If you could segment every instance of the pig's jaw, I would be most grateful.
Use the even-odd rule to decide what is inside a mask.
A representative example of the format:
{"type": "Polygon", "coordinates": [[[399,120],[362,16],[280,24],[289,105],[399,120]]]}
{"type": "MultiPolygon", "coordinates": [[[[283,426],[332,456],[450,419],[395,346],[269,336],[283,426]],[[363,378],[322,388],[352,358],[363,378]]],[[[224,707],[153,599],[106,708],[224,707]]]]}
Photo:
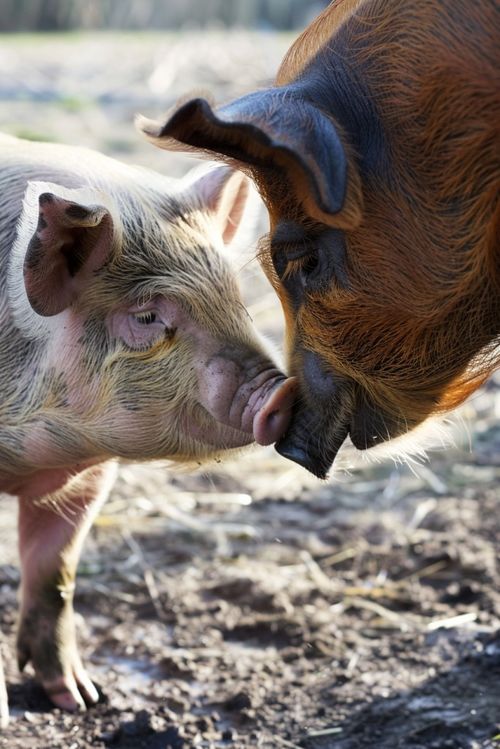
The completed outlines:
{"type": "Polygon", "coordinates": [[[155,417],[144,418],[144,413],[135,414],[124,409],[114,410],[90,422],[75,412],[73,419],[67,418],[63,429],[60,422],[52,422],[46,413],[44,420],[36,418],[26,425],[21,448],[17,456],[12,455],[8,465],[0,464],[0,486],[11,492],[11,484],[16,481],[16,475],[33,473],[50,467],[51,470],[72,469],[100,462],[115,456],[130,460],[154,459],[189,462],[207,460],[226,450],[242,448],[255,441],[264,445],[273,443],[283,435],[289,423],[296,390],[295,379],[276,376],[264,382],[250,397],[241,429],[218,420],[198,403],[191,407],[185,407],[176,414],[172,411],[161,414],[161,403],[155,417]],[[131,438],[124,441],[124,434],[128,434],[131,438]]]}
{"type": "Polygon", "coordinates": [[[218,422],[200,406],[200,410],[181,421],[183,438],[179,446],[180,452],[197,459],[209,458],[223,450],[230,450],[245,447],[253,442],[253,436],[251,432],[246,432],[218,422]],[[184,441],[188,447],[182,451],[182,445],[184,441]]]}

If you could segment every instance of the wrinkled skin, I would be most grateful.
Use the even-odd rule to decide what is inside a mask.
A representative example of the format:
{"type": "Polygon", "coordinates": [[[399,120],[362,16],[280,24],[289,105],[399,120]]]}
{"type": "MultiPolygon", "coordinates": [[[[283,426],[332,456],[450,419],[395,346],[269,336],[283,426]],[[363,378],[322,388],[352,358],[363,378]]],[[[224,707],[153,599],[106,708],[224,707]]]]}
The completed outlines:
{"type": "Polygon", "coordinates": [[[289,430],[276,449],[323,478],[347,435],[362,450],[408,431],[432,415],[452,409],[473,392],[498,365],[500,329],[500,135],[500,6],[496,0],[428,0],[335,0],[289,49],[274,87],[250,94],[214,110],[204,98],[185,100],[164,123],[141,120],[142,130],[161,148],[204,152],[245,169],[255,180],[270,212],[271,234],[262,242],[261,261],[281,300],[286,317],[290,372],[299,379],[300,394],[289,430]]]}
{"type": "Polygon", "coordinates": [[[0,489],[18,497],[21,571],[21,612],[18,640],[18,661],[22,669],[29,661],[54,705],[71,710],[96,702],[98,695],[78,655],[72,602],[76,567],[85,535],[112,485],[116,458],[199,462],[226,450],[256,441],[269,445],[282,435],[289,421],[295,385],[278,370],[253,329],[223,247],[232,243],[247,196],[247,178],[224,165],[178,181],[121,164],[84,149],[23,142],[6,136],[0,138],[0,179],[3,198],[0,208],[0,388],[0,489]]]}

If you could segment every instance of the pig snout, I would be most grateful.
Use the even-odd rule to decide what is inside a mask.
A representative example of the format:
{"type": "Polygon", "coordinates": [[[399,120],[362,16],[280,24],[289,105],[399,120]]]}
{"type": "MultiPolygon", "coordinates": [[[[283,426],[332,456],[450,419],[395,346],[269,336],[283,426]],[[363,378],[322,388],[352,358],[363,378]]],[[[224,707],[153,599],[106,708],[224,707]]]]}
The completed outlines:
{"type": "Polygon", "coordinates": [[[266,359],[246,358],[243,352],[226,348],[215,355],[203,368],[202,380],[200,384],[200,400],[203,407],[219,422],[247,435],[246,444],[254,440],[259,444],[266,445],[274,443],[285,433],[291,418],[297,387],[295,378],[288,378],[266,359]]]}
{"type": "Polygon", "coordinates": [[[329,372],[322,361],[314,352],[304,349],[296,352],[300,356],[303,373],[302,391],[285,434],[277,442],[276,449],[279,454],[295,462],[305,468],[318,478],[325,479],[332,464],[340,448],[348,435],[354,400],[351,384],[343,378],[329,372]]]}
{"type": "Polygon", "coordinates": [[[297,392],[297,383],[296,378],[290,377],[278,380],[273,387],[269,396],[255,414],[252,425],[254,440],[261,445],[268,445],[274,443],[284,435],[291,419],[292,411],[297,392]]]}
{"type": "Polygon", "coordinates": [[[315,418],[315,414],[305,410],[301,410],[294,415],[285,434],[277,441],[276,450],[279,454],[301,466],[320,479],[326,479],[332,464],[339,450],[348,434],[348,426],[340,421],[333,429],[328,421],[315,418]]]}

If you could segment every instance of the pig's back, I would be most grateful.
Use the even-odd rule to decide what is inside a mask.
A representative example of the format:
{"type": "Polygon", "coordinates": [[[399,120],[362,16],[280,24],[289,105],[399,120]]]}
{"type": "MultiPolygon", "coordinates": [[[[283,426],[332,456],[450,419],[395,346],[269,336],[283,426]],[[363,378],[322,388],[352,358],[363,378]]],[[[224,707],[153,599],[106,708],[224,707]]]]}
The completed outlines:
{"type": "Polygon", "coordinates": [[[68,188],[92,187],[113,196],[117,204],[123,206],[134,204],[136,208],[147,203],[151,204],[175,192],[176,181],[150,170],[125,164],[86,148],[57,144],[26,141],[0,133],[0,293],[4,296],[8,260],[16,235],[16,226],[22,210],[23,198],[29,181],[50,182],[68,188]]]}
{"type": "Polygon", "coordinates": [[[77,187],[85,175],[76,172],[72,173],[66,164],[66,150],[62,146],[60,151],[44,147],[48,144],[35,144],[0,134],[0,288],[3,294],[9,254],[15,238],[17,223],[22,210],[22,205],[27,183],[31,180],[55,182],[66,187],[77,187]],[[57,166],[58,161],[64,163],[65,167],[57,166]]]}

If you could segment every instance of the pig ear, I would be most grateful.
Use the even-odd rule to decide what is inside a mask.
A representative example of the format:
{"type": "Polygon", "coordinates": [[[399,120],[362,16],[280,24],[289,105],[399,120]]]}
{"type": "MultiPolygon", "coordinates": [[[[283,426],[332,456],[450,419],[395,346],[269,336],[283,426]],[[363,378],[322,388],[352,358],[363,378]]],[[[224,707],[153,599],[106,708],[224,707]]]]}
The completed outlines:
{"type": "Polygon", "coordinates": [[[24,258],[23,271],[25,288],[30,305],[38,314],[46,317],[58,314],[73,302],[89,282],[93,273],[102,267],[108,259],[112,248],[113,222],[109,211],[104,205],[75,202],[52,192],[44,192],[38,195],[38,226],[29,240],[24,258]]]}
{"type": "Polygon", "coordinates": [[[240,224],[245,208],[249,192],[249,179],[241,172],[233,169],[228,166],[217,166],[201,173],[198,169],[194,170],[194,175],[188,175],[189,186],[184,193],[185,199],[210,214],[214,219],[222,237],[224,244],[230,244],[234,238],[240,224]]]}
{"type": "Polygon", "coordinates": [[[341,139],[331,118],[291,89],[285,87],[270,89],[254,93],[237,100],[215,111],[204,98],[193,99],[177,108],[163,124],[140,117],[136,124],[156,146],[172,150],[198,150],[247,165],[261,173],[258,181],[265,185],[271,171],[276,170],[285,175],[298,201],[310,209],[311,215],[331,216],[342,210],[347,184],[347,159],[341,139]]]}

